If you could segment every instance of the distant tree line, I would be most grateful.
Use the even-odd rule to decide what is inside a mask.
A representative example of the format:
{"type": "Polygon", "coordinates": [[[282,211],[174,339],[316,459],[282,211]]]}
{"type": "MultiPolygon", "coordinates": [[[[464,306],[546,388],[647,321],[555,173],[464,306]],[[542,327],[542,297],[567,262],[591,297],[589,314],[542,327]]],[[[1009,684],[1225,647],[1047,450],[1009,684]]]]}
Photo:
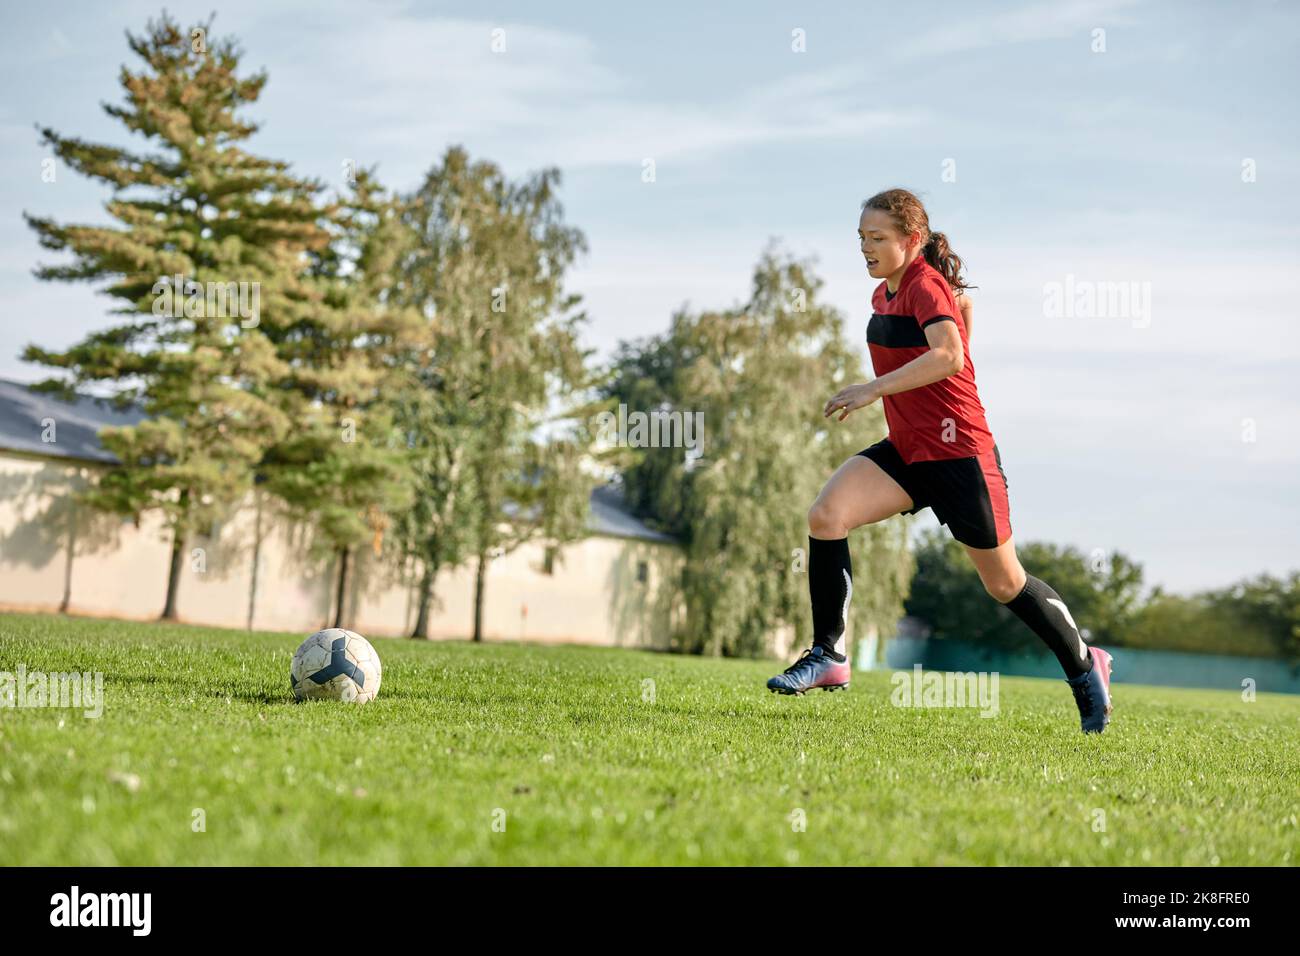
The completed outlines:
{"type": "MultiPolygon", "coordinates": [[[[1300,572],[1281,578],[1265,574],[1220,589],[1202,591],[1189,596],[1169,594],[1157,585],[1144,597],[1142,567],[1120,552],[1090,556],[1074,548],[1029,541],[1017,547],[1022,563],[1029,573],[1052,582],[1090,642],[1106,647],[1125,647],[1280,658],[1300,668],[1300,572]]],[[[939,528],[923,534],[916,550],[917,571],[904,608],[929,626],[934,637],[964,639],[1009,651],[1040,651],[1038,640],[1008,609],[990,599],[960,546],[939,528]]]]}

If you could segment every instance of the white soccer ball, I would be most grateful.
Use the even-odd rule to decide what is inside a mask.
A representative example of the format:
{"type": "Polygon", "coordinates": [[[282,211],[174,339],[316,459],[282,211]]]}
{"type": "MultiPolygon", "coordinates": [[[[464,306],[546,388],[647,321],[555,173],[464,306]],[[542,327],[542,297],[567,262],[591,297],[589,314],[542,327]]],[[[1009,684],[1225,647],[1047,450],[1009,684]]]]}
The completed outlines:
{"type": "Polygon", "coordinates": [[[372,700],[377,696],[382,678],[380,659],[372,645],[363,637],[355,632],[339,628],[329,628],[315,633],[305,640],[294,654],[291,665],[291,686],[296,699],[323,699],[362,703],[372,700]]]}

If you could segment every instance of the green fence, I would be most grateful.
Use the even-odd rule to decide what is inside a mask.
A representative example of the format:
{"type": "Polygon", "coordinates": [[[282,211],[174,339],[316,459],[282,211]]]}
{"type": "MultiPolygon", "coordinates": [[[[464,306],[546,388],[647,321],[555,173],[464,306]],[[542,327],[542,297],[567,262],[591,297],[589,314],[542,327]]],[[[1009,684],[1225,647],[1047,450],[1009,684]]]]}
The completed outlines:
{"type": "MultiPolygon", "coordinates": [[[[1114,659],[1113,682],[1123,683],[1206,688],[1241,691],[1249,679],[1257,692],[1300,694],[1300,675],[1281,660],[1239,656],[1194,654],[1180,652],[1106,647],[1114,659]]],[[[1062,673],[1056,658],[1048,654],[1011,654],[962,640],[906,637],[896,637],[886,645],[886,666],[892,669],[909,669],[919,663],[926,670],[992,672],[1009,675],[1043,677],[1061,679],[1062,673]]]]}

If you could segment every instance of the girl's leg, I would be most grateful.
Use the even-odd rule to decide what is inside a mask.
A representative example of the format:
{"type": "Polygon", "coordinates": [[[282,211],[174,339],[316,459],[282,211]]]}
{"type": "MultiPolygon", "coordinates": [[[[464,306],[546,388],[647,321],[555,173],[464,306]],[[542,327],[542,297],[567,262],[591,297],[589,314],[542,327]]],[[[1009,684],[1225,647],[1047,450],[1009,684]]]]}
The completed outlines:
{"type": "Polygon", "coordinates": [[[979,549],[964,545],[988,593],[1011,610],[1034,631],[1056,656],[1068,679],[1089,672],[1092,666],[1091,655],[1067,607],[1058,594],[1046,583],[1026,573],[1016,555],[1013,539],[1009,537],[1004,543],[993,549],[979,549]]]}
{"type": "Polygon", "coordinates": [[[911,497],[872,460],[861,455],[855,455],[842,464],[828,481],[808,513],[809,539],[808,570],[813,619],[813,642],[838,662],[845,659],[844,636],[847,610],[852,590],[852,572],[847,535],[853,528],[880,521],[913,507],[911,497]]]}

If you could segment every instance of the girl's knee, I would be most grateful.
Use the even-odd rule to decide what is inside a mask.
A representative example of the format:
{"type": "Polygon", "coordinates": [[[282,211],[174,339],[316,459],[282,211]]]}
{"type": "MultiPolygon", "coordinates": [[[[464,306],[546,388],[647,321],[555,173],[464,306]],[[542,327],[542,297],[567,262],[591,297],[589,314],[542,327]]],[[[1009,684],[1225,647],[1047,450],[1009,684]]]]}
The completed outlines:
{"type": "Polygon", "coordinates": [[[808,511],[808,527],[810,535],[815,538],[830,539],[844,537],[848,530],[845,526],[844,518],[834,506],[822,500],[818,499],[808,511]]]}
{"type": "Polygon", "coordinates": [[[1021,569],[1018,574],[1015,568],[1007,573],[992,575],[982,581],[987,593],[1000,603],[1005,604],[1014,599],[1023,589],[1027,580],[1025,572],[1021,569]]]}
{"type": "Polygon", "coordinates": [[[1005,604],[1014,599],[1022,588],[1017,587],[1008,579],[1002,579],[997,581],[985,582],[985,588],[987,593],[1000,603],[1005,604]]]}

